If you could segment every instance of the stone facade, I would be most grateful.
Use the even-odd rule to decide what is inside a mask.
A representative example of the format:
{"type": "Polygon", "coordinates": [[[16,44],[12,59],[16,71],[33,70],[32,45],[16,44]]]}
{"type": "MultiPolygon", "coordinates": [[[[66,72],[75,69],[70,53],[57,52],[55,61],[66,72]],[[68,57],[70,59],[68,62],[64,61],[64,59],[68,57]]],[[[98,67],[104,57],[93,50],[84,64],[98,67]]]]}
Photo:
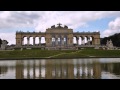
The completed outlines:
{"type": "Polygon", "coordinates": [[[100,32],[73,32],[73,29],[69,29],[68,26],[64,25],[66,26],[62,27],[61,24],[59,24],[58,25],[56,28],[55,25],[51,26],[51,28],[46,29],[46,32],[16,32],[16,46],[19,47],[24,47],[24,37],[27,37],[27,44],[29,47],[30,43],[30,37],[33,37],[33,47],[42,47],[41,42],[41,37],[45,37],[45,43],[44,47],[48,49],[53,48],[55,48],[60,49],[58,48],[67,49],[71,49],[75,48],[73,44],[73,37],[77,38],[76,39],[77,45],[78,47],[78,41],[80,36],[82,39],[82,45],[85,45],[84,41],[84,37],[86,37],[88,41],[87,45],[90,45],[90,43],[89,41],[91,36],[92,40],[91,42],[93,43],[91,45],[100,45],[100,32]],[[39,37],[39,45],[36,46],[35,43],[35,38],[38,37],[39,37]]]}

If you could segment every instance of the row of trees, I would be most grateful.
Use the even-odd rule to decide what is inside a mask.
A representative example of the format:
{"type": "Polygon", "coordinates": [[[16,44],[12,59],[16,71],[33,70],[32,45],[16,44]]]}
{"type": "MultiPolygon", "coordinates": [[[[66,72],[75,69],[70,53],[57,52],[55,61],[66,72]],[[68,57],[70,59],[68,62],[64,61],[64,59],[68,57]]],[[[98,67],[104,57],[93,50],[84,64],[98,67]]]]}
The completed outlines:
{"type": "Polygon", "coordinates": [[[116,33],[116,34],[109,36],[110,37],[101,38],[101,45],[106,45],[107,40],[110,40],[111,39],[113,43],[114,46],[120,47],[120,33],[116,33]]]}
{"type": "Polygon", "coordinates": [[[8,43],[8,41],[6,40],[2,40],[0,37],[0,46],[1,48],[2,41],[6,42],[7,45],[8,43]]]}
{"type": "Polygon", "coordinates": [[[1,48],[2,41],[0,38],[0,46],[1,48]]]}

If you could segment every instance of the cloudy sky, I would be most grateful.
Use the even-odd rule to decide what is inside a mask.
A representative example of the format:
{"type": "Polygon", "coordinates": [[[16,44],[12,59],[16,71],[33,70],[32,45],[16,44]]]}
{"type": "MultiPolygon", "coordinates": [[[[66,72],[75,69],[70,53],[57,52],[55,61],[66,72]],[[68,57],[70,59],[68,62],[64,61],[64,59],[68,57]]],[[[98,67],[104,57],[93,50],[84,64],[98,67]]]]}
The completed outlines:
{"type": "Polygon", "coordinates": [[[9,42],[9,46],[10,44],[14,44],[16,43],[15,39],[15,35],[16,31],[22,31],[26,32],[28,31],[33,32],[33,31],[37,32],[42,31],[40,32],[45,32],[46,28],[50,28],[53,25],[55,25],[59,23],[59,22],[63,24],[63,25],[67,25],[68,27],[73,29],[75,33],[76,32],[78,31],[80,32],[84,31],[85,32],[89,31],[91,32],[96,31],[100,31],[100,37],[106,37],[113,34],[118,33],[120,32],[120,11],[0,11],[0,37],[1,39],[5,39],[9,42]]]}

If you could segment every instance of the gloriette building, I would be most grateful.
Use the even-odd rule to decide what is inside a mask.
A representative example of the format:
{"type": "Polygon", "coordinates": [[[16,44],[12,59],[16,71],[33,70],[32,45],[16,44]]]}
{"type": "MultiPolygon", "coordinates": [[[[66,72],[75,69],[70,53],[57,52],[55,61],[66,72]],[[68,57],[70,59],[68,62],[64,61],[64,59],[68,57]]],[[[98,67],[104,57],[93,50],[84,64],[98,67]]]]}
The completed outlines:
{"type": "Polygon", "coordinates": [[[60,23],[59,23],[57,27],[55,25],[51,26],[51,28],[46,29],[46,32],[23,32],[19,31],[21,32],[16,32],[16,47],[21,47],[19,48],[23,47],[24,49],[24,47],[29,48],[27,47],[35,48],[39,48],[44,47],[46,49],[73,49],[77,47],[86,46],[93,46],[100,45],[100,32],[73,32],[73,29],[69,29],[68,26],[65,25],[63,28],[60,23]],[[42,44],[41,43],[41,37],[44,37],[45,39],[45,43],[44,45],[42,44]],[[36,37],[39,37],[39,44],[35,44],[36,37]],[[24,37],[27,37],[27,45],[24,45],[24,37]],[[33,45],[30,45],[30,37],[33,37],[33,45]],[[73,38],[76,38],[76,42],[74,45],[73,41],[73,38]],[[79,40],[81,37],[81,44],[79,44],[79,40]],[[85,41],[85,36],[87,41],[86,43],[85,41]],[[92,38],[92,40],[89,39],[92,38]]]}

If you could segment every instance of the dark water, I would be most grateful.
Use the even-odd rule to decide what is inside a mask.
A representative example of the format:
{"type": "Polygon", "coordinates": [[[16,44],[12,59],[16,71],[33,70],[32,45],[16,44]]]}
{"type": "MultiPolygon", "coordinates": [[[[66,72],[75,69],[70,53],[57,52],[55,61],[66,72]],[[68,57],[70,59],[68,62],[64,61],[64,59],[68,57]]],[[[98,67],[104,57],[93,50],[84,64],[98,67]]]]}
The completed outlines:
{"type": "Polygon", "coordinates": [[[86,59],[62,59],[40,60],[5,60],[1,60],[0,63],[0,79],[120,79],[120,58],[88,58],[86,59]]]}

